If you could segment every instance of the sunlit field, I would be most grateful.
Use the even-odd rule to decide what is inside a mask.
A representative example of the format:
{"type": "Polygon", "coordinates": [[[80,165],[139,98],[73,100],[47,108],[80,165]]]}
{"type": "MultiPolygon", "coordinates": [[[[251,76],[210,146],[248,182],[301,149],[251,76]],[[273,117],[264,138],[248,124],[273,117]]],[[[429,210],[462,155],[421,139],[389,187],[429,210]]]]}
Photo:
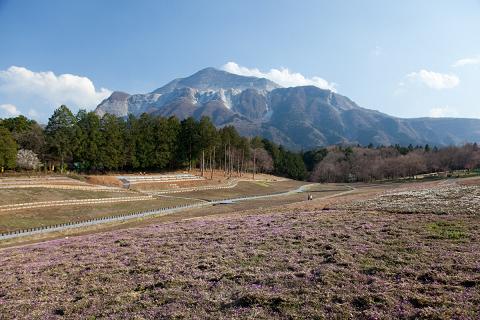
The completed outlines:
{"type": "Polygon", "coordinates": [[[409,190],[403,189],[356,199],[333,198],[325,205],[319,200],[294,207],[281,207],[235,216],[223,216],[168,223],[50,242],[2,251],[2,265],[4,284],[0,290],[1,312],[8,317],[15,315],[42,317],[60,315],[78,319],[107,316],[113,314],[123,317],[210,318],[386,318],[475,318],[479,316],[480,283],[478,264],[480,251],[478,234],[480,205],[476,201],[469,202],[469,210],[462,210],[464,197],[475,197],[464,192],[464,186],[450,185],[414,186],[409,190]],[[443,206],[447,200],[451,209],[441,210],[424,204],[425,193],[429,195],[428,201],[443,206]],[[404,200],[404,207],[383,201],[387,197],[404,200]]]}

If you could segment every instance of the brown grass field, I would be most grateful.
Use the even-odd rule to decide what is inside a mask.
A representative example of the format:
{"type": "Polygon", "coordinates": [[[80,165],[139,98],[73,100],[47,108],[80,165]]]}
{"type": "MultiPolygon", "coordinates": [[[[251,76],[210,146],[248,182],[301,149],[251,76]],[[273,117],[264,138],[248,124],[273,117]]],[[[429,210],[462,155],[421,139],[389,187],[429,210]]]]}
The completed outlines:
{"type": "MultiPolygon", "coordinates": [[[[229,189],[193,192],[159,196],[152,200],[97,204],[74,205],[40,208],[22,209],[0,212],[0,232],[5,232],[77,221],[128,213],[194,203],[199,202],[203,199],[213,200],[223,198],[229,198],[242,196],[267,194],[287,191],[296,188],[304,183],[292,181],[272,182],[240,182],[237,187],[229,189]]],[[[81,190],[69,190],[38,188],[28,188],[24,189],[0,189],[0,205],[23,203],[30,203],[40,201],[53,201],[77,199],[97,199],[136,196],[143,195],[138,192],[112,192],[81,190]]]]}
{"type": "Polygon", "coordinates": [[[120,197],[135,196],[136,194],[132,192],[116,192],[100,191],[78,190],[49,189],[45,188],[27,188],[23,189],[19,188],[17,189],[13,188],[11,189],[0,189],[0,205],[6,205],[11,204],[50,201],[52,201],[82,199],[109,198],[120,197]]]}
{"type": "Polygon", "coordinates": [[[105,204],[74,205],[70,206],[24,209],[14,211],[0,212],[0,232],[11,231],[70,222],[82,221],[96,218],[116,215],[161,208],[193,203],[198,201],[184,199],[172,198],[159,198],[159,199],[140,201],[125,202],[105,204]]]}
{"type": "Polygon", "coordinates": [[[236,187],[232,188],[213,190],[205,190],[186,192],[176,193],[175,195],[186,197],[193,197],[205,200],[215,200],[231,198],[236,198],[246,196],[252,196],[270,194],[283,192],[295,189],[307,183],[303,182],[289,180],[287,181],[272,182],[258,181],[240,181],[236,187]]]}

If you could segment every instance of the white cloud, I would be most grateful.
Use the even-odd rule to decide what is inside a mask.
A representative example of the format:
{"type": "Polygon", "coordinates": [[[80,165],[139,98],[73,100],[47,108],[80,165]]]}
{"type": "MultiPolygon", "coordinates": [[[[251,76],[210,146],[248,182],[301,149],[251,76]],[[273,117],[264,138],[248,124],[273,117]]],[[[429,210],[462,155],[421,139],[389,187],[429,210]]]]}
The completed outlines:
{"type": "Polygon", "coordinates": [[[256,68],[249,68],[241,66],[234,62],[229,62],[222,66],[222,70],[232,73],[245,76],[253,76],[262,78],[266,78],[280,85],[285,87],[304,86],[311,85],[336,92],[335,83],[331,83],[320,77],[316,76],[308,78],[299,73],[293,72],[286,68],[276,69],[271,69],[267,72],[263,72],[256,68]]]}
{"type": "Polygon", "coordinates": [[[444,89],[449,89],[459,86],[460,80],[457,75],[451,74],[444,74],[425,70],[423,69],[417,72],[412,72],[405,77],[412,82],[420,83],[425,85],[433,89],[441,90],[444,89]]]}
{"type": "Polygon", "coordinates": [[[35,72],[22,67],[12,66],[6,70],[0,70],[0,98],[10,101],[20,107],[21,111],[28,110],[24,113],[31,115],[36,115],[44,120],[51,114],[53,110],[63,104],[67,105],[74,110],[81,108],[92,109],[100,102],[111,94],[110,90],[104,88],[96,89],[93,83],[89,78],[71,74],[64,74],[56,75],[52,71],[40,72],[35,72]]]}
{"type": "Polygon", "coordinates": [[[429,116],[437,118],[438,117],[458,117],[459,115],[458,111],[455,109],[448,106],[443,107],[433,108],[429,110],[429,116]]]}
{"type": "Polygon", "coordinates": [[[20,113],[15,105],[9,104],[1,104],[0,107],[0,111],[2,111],[0,114],[4,113],[3,114],[8,117],[11,116],[16,116],[20,114],[20,113]]]}
{"type": "Polygon", "coordinates": [[[461,67],[469,65],[480,65],[480,56],[476,56],[478,57],[473,57],[460,59],[453,63],[455,64],[451,65],[454,67],[461,67]]]}

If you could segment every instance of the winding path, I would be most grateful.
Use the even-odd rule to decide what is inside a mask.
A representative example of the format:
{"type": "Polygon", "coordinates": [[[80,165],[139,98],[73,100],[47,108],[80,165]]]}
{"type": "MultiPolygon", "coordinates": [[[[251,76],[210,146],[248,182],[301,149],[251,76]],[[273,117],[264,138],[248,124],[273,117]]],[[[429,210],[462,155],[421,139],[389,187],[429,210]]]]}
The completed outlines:
{"type": "MultiPolygon", "coordinates": [[[[74,222],[41,228],[37,228],[13,232],[4,234],[0,234],[0,240],[24,237],[41,234],[65,231],[65,230],[91,226],[115,222],[121,222],[134,219],[152,216],[163,216],[189,209],[193,209],[198,208],[221,204],[232,203],[238,202],[291,195],[308,191],[308,188],[319,184],[307,184],[293,190],[272,194],[242,197],[219,200],[207,201],[193,204],[183,205],[173,207],[156,209],[128,214],[106,217],[79,222],[74,222]]],[[[349,190],[344,191],[321,198],[324,199],[340,196],[350,193],[356,190],[354,187],[346,186],[349,190]]]]}

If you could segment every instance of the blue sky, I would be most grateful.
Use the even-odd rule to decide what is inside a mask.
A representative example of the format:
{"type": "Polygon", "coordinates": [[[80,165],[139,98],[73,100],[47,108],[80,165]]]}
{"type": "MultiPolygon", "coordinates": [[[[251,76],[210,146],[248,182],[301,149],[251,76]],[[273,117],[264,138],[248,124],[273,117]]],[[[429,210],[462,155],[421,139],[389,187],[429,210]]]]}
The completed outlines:
{"type": "Polygon", "coordinates": [[[284,1],[280,0],[206,1],[106,1],[50,1],[0,0],[0,118],[22,113],[44,122],[59,103],[66,103],[76,111],[79,107],[91,109],[113,90],[135,93],[149,92],[175,78],[189,75],[208,65],[244,74],[260,74],[289,85],[310,83],[335,90],[349,97],[362,106],[402,117],[435,116],[480,117],[480,0],[385,1],[381,0],[335,1],[284,1]]]}

